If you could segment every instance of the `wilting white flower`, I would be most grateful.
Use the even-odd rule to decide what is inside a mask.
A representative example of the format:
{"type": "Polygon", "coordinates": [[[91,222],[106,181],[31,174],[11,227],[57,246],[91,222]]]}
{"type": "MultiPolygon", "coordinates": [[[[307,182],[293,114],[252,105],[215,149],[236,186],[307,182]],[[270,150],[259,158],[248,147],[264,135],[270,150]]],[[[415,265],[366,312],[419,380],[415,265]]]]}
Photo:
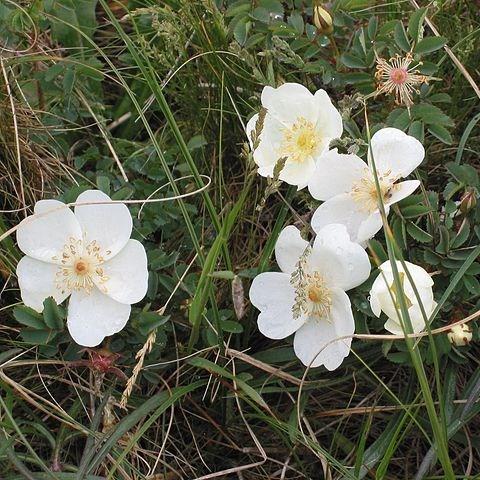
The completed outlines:
{"type": "MultiPolygon", "coordinates": [[[[345,225],[353,241],[363,244],[377,233],[382,227],[382,221],[379,209],[379,196],[377,192],[372,165],[368,165],[357,156],[339,154],[336,149],[327,153],[318,160],[317,167],[308,185],[313,197],[324,202],[315,212],[312,219],[312,227],[316,231],[331,223],[340,223],[345,225]]],[[[400,179],[406,177],[422,162],[425,152],[420,142],[414,138],[395,128],[384,128],[375,133],[371,140],[371,150],[378,176],[381,195],[387,215],[391,205],[409,196],[421,183],[417,180],[409,180],[396,183],[400,179]]]]}
{"type": "Polygon", "coordinates": [[[454,325],[448,333],[447,336],[450,342],[451,343],[456,346],[463,346],[467,345],[471,342],[473,335],[472,330],[468,324],[461,324],[459,325],[454,325]]]}
{"type": "MultiPolygon", "coordinates": [[[[404,296],[413,330],[413,333],[417,333],[425,329],[425,320],[421,310],[420,305],[410,281],[400,261],[396,261],[396,263],[402,286],[402,291],[398,292],[394,281],[394,277],[390,261],[386,261],[379,267],[380,273],[373,283],[370,293],[370,302],[371,308],[374,314],[379,317],[382,311],[387,315],[388,319],[384,326],[386,330],[394,334],[399,335],[403,335],[400,304],[400,295],[404,296]]],[[[434,282],[429,274],[420,266],[405,261],[406,268],[410,274],[421,300],[427,319],[436,307],[436,303],[434,300],[432,287],[434,282]]]]}
{"type": "Polygon", "coordinates": [[[361,284],[368,278],[370,271],[369,259],[364,249],[359,245],[350,241],[346,228],[341,225],[332,224],[319,231],[312,246],[300,236],[299,230],[293,226],[286,227],[281,233],[275,247],[276,260],[282,272],[262,272],[253,281],[249,294],[251,303],[259,309],[258,328],[266,336],[273,339],[282,339],[294,333],[294,349],[297,356],[305,365],[318,366],[323,365],[329,370],[335,370],[350,352],[351,338],[335,339],[351,336],[354,332],[354,321],[349,298],[345,292],[361,284]]]}
{"type": "MultiPolygon", "coordinates": [[[[128,209],[124,204],[77,205],[73,211],[58,200],[43,200],[36,203],[33,215],[26,218],[18,225],[17,236],[18,247],[27,255],[21,259],[16,269],[23,302],[40,313],[43,309],[43,301],[50,296],[59,304],[69,296],[67,323],[70,334],[78,344],[91,347],[99,344],[104,338],[123,329],[128,320],[132,304],[140,301],[146,295],[148,276],[146,252],[141,243],[130,238],[132,227],[132,219],[128,209]]],[[[77,203],[100,202],[112,202],[108,196],[98,190],[90,190],[82,193],[77,199],[77,203]]]]}
{"type": "Polygon", "coordinates": [[[286,83],[277,88],[264,87],[261,97],[262,107],[266,110],[266,114],[261,116],[261,124],[263,119],[263,126],[256,146],[252,140],[255,135],[256,128],[259,115],[254,115],[247,125],[246,129],[248,138],[255,148],[253,156],[255,162],[258,166],[258,172],[261,176],[272,177],[274,173],[274,167],[280,159],[284,159],[285,163],[278,178],[289,184],[304,188],[313,172],[318,159],[328,148],[330,141],[341,136],[343,128],[340,114],[333,105],[327,93],[322,89],[317,91],[314,95],[305,87],[296,83],[286,83]]]}

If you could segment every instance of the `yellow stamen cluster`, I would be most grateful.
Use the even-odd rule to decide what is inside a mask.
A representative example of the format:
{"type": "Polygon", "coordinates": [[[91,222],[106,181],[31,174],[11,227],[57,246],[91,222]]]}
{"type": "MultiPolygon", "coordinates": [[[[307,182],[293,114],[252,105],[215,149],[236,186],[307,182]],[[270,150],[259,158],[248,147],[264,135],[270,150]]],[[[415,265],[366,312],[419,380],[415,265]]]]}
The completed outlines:
{"type": "Polygon", "coordinates": [[[314,272],[307,275],[307,281],[308,285],[307,290],[307,297],[309,301],[307,307],[310,314],[318,319],[323,319],[328,318],[332,305],[332,298],[330,289],[329,289],[325,280],[318,272],[314,272]]]}
{"type": "MultiPolygon", "coordinates": [[[[101,265],[105,262],[98,244],[95,239],[86,245],[82,240],[70,237],[67,243],[65,244],[60,258],[56,256],[51,258],[56,262],[60,260],[61,264],[56,274],[56,288],[63,292],[75,290],[84,290],[89,294],[95,285],[101,286],[110,278],[104,274],[104,270],[101,265]]],[[[107,289],[103,286],[103,290],[107,289]]]]}
{"type": "Polygon", "coordinates": [[[279,155],[281,157],[287,157],[289,161],[297,163],[303,162],[309,157],[315,154],[321,142],[321,140],[314,124],[302,117],[299,117],[292,127],[283,129],[283,140],[281,144],[279,155]]]}
{"type": "MultiPolygon", "coordinates": [[[[370,213],[372,213],[378,209],[379,203],[379,197],[373,175],[368,171],[364,177],[353,185],[351,195],[354,201],[358,203],[361,210],[370,213]]],[[[393,188],[395,188],[394,183],[395,180],[388,173],[384,175],[378,176],[380,191],[380,198],[385,202],[387,202],[391,196],[393,188]]]]}

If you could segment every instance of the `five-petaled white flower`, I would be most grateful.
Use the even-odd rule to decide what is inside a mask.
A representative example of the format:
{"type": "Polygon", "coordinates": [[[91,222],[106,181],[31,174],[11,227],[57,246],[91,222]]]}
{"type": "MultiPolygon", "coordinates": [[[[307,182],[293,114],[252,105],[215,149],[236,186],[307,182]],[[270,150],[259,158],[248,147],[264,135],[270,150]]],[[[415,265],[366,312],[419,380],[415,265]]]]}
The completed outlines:
{"type": "MultiPolygon", "coordinates": [[[[98,345],[105,337],[121,331],[129,319],[132,304],[140,301],[146,295],[148,278],[146,251],[142,244],[130,238],[132,227],[132,219],[128,209],[124,204],[106,204],[76,205],[74,211],[58,200],[43,200],[36,203],[33,215],[26,218],[18,225],[17,236],[18,247],[27,255],[21,259],[16,269],[23,302],[40,313],[43,309],[43,301],[50,296],[59,304],[69,296],[67,323],[70,334],[78,344],[90,347],[98,345]]],[[[77,203],[100,202],[111,202],[110,198],[100,191],[89,190],[82,193],[77,199],[77,203]]]]}
{"type": "Polygon", "coordinates": [[[297,356],[305,365],[315,367],[323,365],[329,370],[335,370],[350,352],[351,336],[354,332],[354,321],[349,298],[345,292],[361,284],[368,278],[370,271],[370,263],[364,248],[351,241],[344,225],[332,224],[319,231],[312,246],[305,240],[301,238],[299,230],[293,226],[288,226],[281,232],[275,247],[276,260],[282,272],[262,272],[253,281],[249,294],[252,304],[260,310],[258,321],[259,330],[266,336],[273,339],[282,339],[294,333],[294,349],[297,356]]]}
{"type": "MultiPolygon", "coordinates": [[[[330,141],[341,136],[343,129],[341,116],[324,90],[318,90],[314,95],[304,86],[294,83],[286,83],[277,88],[264,87],[261,97],[262,106],[266,111],[260,136],[253,154],[254,161],[258,166],[258,172],[261,176],[272,177],[274,173],[274,167],[280,159],[284,159],[285,163],[279,175],[279,179],[300,189],[306,186],[314,170],[318,158],[328,149],[330,141]]],[[[259,117],[257,113],[248,123],[246,129],[248,138],[252,143],[252,136],[259,117]]]]}
{"type": "MultiPolygon", "coordinates": [[[[345,225],[353,241],[363,244],[374,236],[382,227],[382,221],[379,209],[379,196],[377,192],[372,165],[368,165],[357,156],[339,154],[336,149],[322,156],[317,163],[317,167],[308,185],[313,197],[324,202],[315,212],[312,218],[312,227],[316,232],[331,223],[340,223],[345,225]]],[[[371,150],[378,177],[381,195],[387,215],[391,205],[410,195],[421,183],[417,180],[409,180],[397,183],[400,178],[408,177],[423,160],[425,152],[423,147],[418,140],[395,128],[384,128],[375,133],[371,140],[371,150]]]]}
{"type": "MultiPolygon", "coordinates": [[[[402,335],[403,333],[400,303],[400,294],[404,297],[413,329],[413,333],[417,333],[425,329],[425,319],[422,313],[421,307],[411,283],[400,261],[396,261],[397,267],[402,285],[402,291],[398,292],[394,281],[394,277],[390,261],[386,261],[379,267],[380,273],[373,283],[370,293],[370,302],[371,308],[374,314],[379,317],[382,311],[387,315],[388,319],[384,325],[385,329],[394,334],[398,335],[402,335]]],[[[434,282],[429,274],[421,267],[406,261],[405,264],[419,295],[423,308],[427,318],[431,315],[436,306],[433,295],[432,287],[434,282]]]]}

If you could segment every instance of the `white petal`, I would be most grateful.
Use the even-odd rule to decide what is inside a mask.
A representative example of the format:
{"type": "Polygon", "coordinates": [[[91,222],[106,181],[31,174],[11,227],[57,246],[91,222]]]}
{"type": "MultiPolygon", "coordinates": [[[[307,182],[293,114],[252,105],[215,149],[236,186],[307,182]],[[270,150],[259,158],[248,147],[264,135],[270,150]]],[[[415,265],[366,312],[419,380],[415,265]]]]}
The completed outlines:
{"type": "Polygon", "coordinates": [[[342,339],[335,342],[336,338],[353,335],[355,326],[349,298],[343,291],[336,291],[333,297],[333,301],[332,308],[329,319],[320,320],[316,319],[310,320],[296,332],[294,340],[294,349],[297,356],[305,366],[317,367],[323,365],[329,370],[333,370],[339,367],[345,357],[350,353],[351,338],[342,339]]]}
{"type": "Polygon", "coordinates": [[[66,299],[71,291],[62,291],[56,287],[55,280],[59,267],[56,265],[40,261],[30,257],[26,256],[19,261],[16,271],[20,288],[22,300],[26,306],[30,307],[39,312],[43,312],[43,301],[49,297],[53,297],[58,305],[66,299]]]}
{"type": "Polygon", "coordinates": [[[314,97],[319,109],[319,113],[317,123],[317,127],[323,134],[326,137],[330,140],[341,137],[343,130],[343,124],[341,116],[338,110],[333,105],[330,98],[325,90],[321,89],[315,93],[314,97]]]}
{"type": "Polygon", "coordinates": [[[258,327],[261,333],[269,338],[276,339],[281,339],[293,334],[306,320],[302,317],[294,319],[292,309],[295,299],[295,292],[290,283],[290,277],[288,274],[273,272],[266,272],[260,274],[254,279],[250,288],[249,295],[251,303],[261,311],[258,320],[258,327]]]}
{"type": "Polygon", "coordinates": [[[317,103],[313,101],[313,96],[307,88],[297,83],[286,83],[277,88],[267,86],[263,88],[261,99],[263,107],[267,109],[268,113],[274,117],[284,125],[287,126],[292,125],[297,119],[301,117],[316,123],[318,114],[318,107],[317,103]]]}
{"type": "MultiPolygon", "coordinates": [[[[114,204],[80,205],[75,207],[75,214],[81,226],[87,244],[95,240],[100,247],[102,256],[106,259],[111,258],[117,254],[126,244],[132,232],[132,218],[126,205],[118,203],[114,204]]],[[[88,190],[79,195],[75,203],[90,202],[107,202],[111,201],[109,196],[98,190],[88,190]]]]}
{"type": "Polygon", "coordinates": [[[375,164],[377,171],[383,174],[389,170],[393,176],[402,177],[406,177],[421,164],[425,155],[425,150],[421,143],[415,138],[406,134],[401,130],[393,128],[383,128],[374,134],[371,140],[371,148],[375,164]]]}
{"type": "Polygon", "coordinates": [[[419,180],[406,180],[408,181],[401,182],[396,184],[391,191],[390,190],[391,195],[386,203],[386,205],[390,206],[409,196],[417,189],[420,184],[419,180]]]}
{"type": "Polygon", "coordinates": [[[296,185],[299,190],[306,186],[313,173],[315,169],[315,160],[311,157],[307,157],[303,162],[299,162],[291,161],[287,160],[279,176],[279,179],[282,180],[291,185],[296,185]]]}
{"type": "Polygon", "coordinates": [[[332,284],[345,291],[355,287],[361,284],[368,279],[371,267],[368,256],[364,249],[357,243],[352,242],[345,226],[340,224],[330,224],[321,229],[317,234],[314,244],[313,251],[321,248],[329,250],[328,256],[337,260],[337,266],[330,277],[332,284]]]}
{"type": "MultiPolygon", "coordinates": [[[[362,245],[365,245],[367,241],[374,237],[376,233],[382,229],[383,224],[381,215],[378,210],[370,214],[361,224],[357,236],[356,241],[362,245]]],[[[386,204],[384,207],[387,217],[389,213],[389,208],[386,204]]]]}
{"type": "MultiPolygon", "coordinates": [[[[122,250],[113,258],[102,265],[104,273],[108,278],[107,282],[97,283],[98,288],[104,293],[120,303],[133,304],[142,300],[146,293],[148,288],[148,281],[147,258],[145,249],[141,243],[136,240],[130,239],[122,250]]],[[[94,278],[98,281],[98,276],[94,278]]]]}
{"type": "Polygon", "coordinates": [[[353,184],[361,179],[368,170],[367,164],[355,155],[347,155],[339,154],[337,149],[334,149],[321,156],[317,161],[316,168],[310,179],[308,185],[309,191],[314,198],[324,201],[329,199],[337,195],[351,192],[353,184]]]}
{"type": "Polygon", "coordinates": [[[333,223],[345,225],[352,241],[358,242],[359,231],[363,222],[368,221],[369,214],[360,208],[359,204],[353,200],[349,194],[340,194],[328,200],[318,207],[313,216],[311,222],[312,227],[317,234],[323,227],[333,223]]]}
{"type": "Polygon", "coordinates": [[[103,294],[98,289],[94,288],[89,294],[82,290],[73,292],[70,299],[68,309],[67,324],[70,334],[76,343],[83,346],[92,347],[99,345],[105,337],[121,331],[125,326],[129,318],[131,309],[130,305],[122,304],[103,294]]]}
{"type": "Polygon", "coordinates": [[[282,272],[290,274],[295,270],[297,263],[300,257],[304,252],[308,245],[308,242],[301,237],[300,232],[295,226],[286,226],[280,233],[275,246],[275,255],[277,263],[282,272]]]}
{"type": "Polygon", "coordinates": [[[82,237],[80,226],[72,211],[64,203],[54,200],[43,200],[36,203],[34,210],[34,215],[25,218],[19,225],[16,233],[17,241],[20,250],[29,256],[45,262],[59,264],[61,261],[61,253],[70,238],[81,239],[82,237]]]}
{"type": "MultiPolygon", "coordinates": [[[[412,278],[414,283],[418,287],[432,287],[434,283],[432,277],[428,273],[428,272],[418,265],[414,264],[410,262],[404,262],[406,267],[412,278]]],[[[389,273],[391,276],[387,276],[387,280],[393,280],[393,274],[391,262],[388,260],[381,264],[379,268],[385,273],[389,273]]],[[[396,260],[396,265],[399,272],[404,272],[405,270],[401,262],[396,260]]],[[[407,277],[405,277],[405,281],[408,281],[407,277]]]]}

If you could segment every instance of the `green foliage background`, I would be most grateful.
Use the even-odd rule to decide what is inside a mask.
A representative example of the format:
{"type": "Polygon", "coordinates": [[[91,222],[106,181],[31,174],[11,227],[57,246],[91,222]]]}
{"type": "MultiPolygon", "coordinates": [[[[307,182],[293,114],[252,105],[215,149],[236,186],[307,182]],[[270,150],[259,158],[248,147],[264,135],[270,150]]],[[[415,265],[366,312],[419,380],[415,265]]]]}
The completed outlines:
{"type": "MultiPolygon", "coordinates": [[[[269,184],[257,174],[245,141],[244,124],[259,107],[261,88],[295,80],[311,89],[325,88],[341,111],[346,132],[337,148],[364,155],[368,144],[364,100],[371,133],[384,126],[398,127],[424,142],[428,157],[417,173],[423,189],[395,206],[389,218],[396,253],[434,273],[438,311],[432,330],[480,311],[479,100],[464,70],[478,80],[479,46],[478,6],[471,1],[422,3],[340,0],[324,5],[333,14],[333,34],[320,33],[313,23],[311,1],[243,0],[148,1],[46,0],[24,1],[0,0],[1,73],[0,78],[0,234],[16,224],[38,199],[51,196],[72,203],[83,189],[98,188],[116,199],[166,198],[201,188],[209,176],[212,184],[201,193],[178,201],[131,206],[135,237],[147,247],[150,274],[147,298],[134,308],[128,327],[103,345],[114,355],[112,367],[100,372],[91,355],[72,343],[65,329],[65,310],[47,299],[43,316],[21,305],[14,269],[21,255],[11,235],[0,244],[0,274],[4,281],[0,303],[0,479],[192,479],[226,470],[222,478],[474,478],[480,473],[478,327],[471,321],[474,339],[468,347],[451,347],[444,332],[414,344],[388,340],[354,341],[352,353],[338,371],[310,370],[306,376],[288,341],[277,342],[263,338],[256,329],[256,312],[246,301],[250,279],[270,267],[277,233],[289,222],[304,227],[317,203],[306,192],[269,184]],[[422,86],[410,111],[396,104],[391,96],[375,96],[375,57],[388,58],[411,51],[432,82],[422,86]],[[156,335],[125,409],[118,406],[126,382],[138,360],[134,356],[156,335]],[[425,24],[427,18],[438,28],[438,36],[425,24]],[[432,421],[432,411],[438,415],[438,431],[432,421]],[[448,45],[459,64],[443,49],[448,45]]],[[[382,334],[384,320],[373,316],[366,296],[376,273],[373,269],[371,279],[352,293],[357,334],[382,334]]],[[[372,261],[386,261],[390,242],[381,235],[368,246],[372,261]]]]}

